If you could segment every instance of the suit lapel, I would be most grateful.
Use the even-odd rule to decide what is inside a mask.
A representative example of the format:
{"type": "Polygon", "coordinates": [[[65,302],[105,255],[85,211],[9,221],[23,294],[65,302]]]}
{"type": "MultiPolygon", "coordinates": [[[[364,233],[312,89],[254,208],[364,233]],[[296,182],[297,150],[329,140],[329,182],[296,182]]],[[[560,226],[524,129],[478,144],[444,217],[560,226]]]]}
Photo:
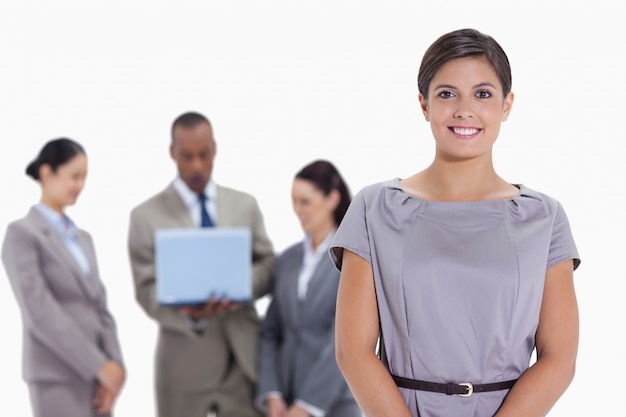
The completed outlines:
{"type": "Polygon", "coordinates": [[[319,261],[309,282],[305,299],[303,300],[302,313],[307,314],[314,312],[316,307],[320,300],[320,297],[323,298],[327,296],[327,285],[333,283],[329,278],[332,274],[332,270],[328,269],[333,267],[330,261],[323,257],[319,261]]]}
{"type": "Polygon", "coordinates": [[[226,226],[230,224],[229,212],[228,208],[231,207],[232,210],[232,202],[229,201],[227,193],[224,192],[224,190],[220,185],[216,185],[217,199],[217,219],[213,219],[215,226],[226,226]]]}
{"type": "Polygon", "coordinates": [[[304,251],[303,244],[300,244],[296,249],[294,255],[289,259],[291,263],[287,269],[290,273],[288,281],[286,284],[288,297],[289,309],[293,315],[292,320],[297,324],[301,323],[302,305],[304,301],[299,299],[298,294],[299,275],[303,265],[303,259],[304,251]]]}
{"type": "Polygon", "coordinates": [[[84,231],[78,229],[77,234],[77,239],[88,261],[90,269],[90,275],[81,281],[84,285],[88,287],[92,294],[96,297],[100,287],[100,281],[96,258],[95,250],[90,239],[89,239],[84,231]]]}
{"type": "MultiPolygon", "coordinates": [[[[59,234],[42,216],[35,208],[32,207],[28,215],[29,219],[42,234],[47,241],[46,247],[53,253],[59,257],[67,267],[71,275],[78,283],[89,298],[95,298],[95,284],[88,281],[93,281],[92,277],[85,276],[80,266],[65,244],[62,238],[59,234]]],[[[84,251],[88,253],[84,239],[78,239],[84,251]]],[[[90,264],[90,268],[95,269],[92,259],[88,256],[90,264]]]]}
{"type": "Polygon", "coordinates": [[[162,201],[162,205],[169,215],[171,219],[181,227],[188,227],[190,228],[197,227],[190,215],[189,210],[172,184],[170,184],[160,195],[162,201]]]}

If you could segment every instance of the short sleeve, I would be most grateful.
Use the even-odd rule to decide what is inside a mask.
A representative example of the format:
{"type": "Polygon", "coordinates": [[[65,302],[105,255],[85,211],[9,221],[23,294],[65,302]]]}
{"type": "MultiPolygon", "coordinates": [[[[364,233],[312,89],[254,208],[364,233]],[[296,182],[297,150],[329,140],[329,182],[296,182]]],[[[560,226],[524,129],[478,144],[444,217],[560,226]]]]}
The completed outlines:
{"type": "Polygon", "coordinates": [[[341,271],[342,264],[343,250],[346,249],[356,254],[364,259],[371,264],[371,256],[368,231],[366,219],[366,205],[363,190],[361,190],[354,197],[334,237],[329,250],[331,258],[336,268],[341,271]]]}
{"type": "Polygon", "coordinates": [[[552,268],[551,267],[567,260],[573,260],[574,266],[574,270],[577,269],[581,261],[575,243],[567,216],[560,202],[557,207],[557,211],[553,225],[552,234],[548,258],[547,269],[552,268]]]}

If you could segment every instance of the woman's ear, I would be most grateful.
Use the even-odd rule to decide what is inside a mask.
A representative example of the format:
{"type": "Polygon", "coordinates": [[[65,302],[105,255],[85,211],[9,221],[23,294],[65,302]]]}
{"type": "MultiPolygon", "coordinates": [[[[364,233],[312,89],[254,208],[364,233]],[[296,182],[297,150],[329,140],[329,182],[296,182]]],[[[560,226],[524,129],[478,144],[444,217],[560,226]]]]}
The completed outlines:
{"type": "Polygon", "coordinates": [[[39,178],[42,182],[47,180],[54,175],[52,168],[49,164],[45,163],[39,166],[39,178]]]}
{"type": "Polygon", "coordinates": [[[506,121],[511,111],[514,100],[514,94],[513,92],[509,92],[505,98],[504,100],[503,107],[503,114],[502,121],[506,121]]]}
{"type": "Polygon", "coordinates": [[[423,113],[424,117],[426,121],[430,121],[429,119],[428,106],[428,102],[426,98],[420,93],[418,97],[421,109],[423,113]]]}
{"type": "Polygon", "coordinates": [[[328,198],[332,208],[332,210],[335,210],[338,206],[341,200],[341,196],[340,192],[336,189],[332,189],[328,195],[327,198],[328,198]]]}

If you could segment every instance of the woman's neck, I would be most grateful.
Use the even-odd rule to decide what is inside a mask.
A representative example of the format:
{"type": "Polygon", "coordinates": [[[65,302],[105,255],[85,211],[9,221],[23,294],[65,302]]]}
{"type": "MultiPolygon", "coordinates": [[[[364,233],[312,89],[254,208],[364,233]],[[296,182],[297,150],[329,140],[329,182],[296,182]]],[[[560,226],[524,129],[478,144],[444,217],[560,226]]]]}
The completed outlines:
{"type": "Polygon", "coordinates": [[[517,193],[517,189],[497,175],[490,159],[486,161],[458,161],[452,162],[435,160],[428,168],[403,181],[403,186],[407,192],[423,199],[438,201],[468,201],[502,199],[512,197],[517,193]]]}
{"type": "Polygon", "coordinates": [[[64,206],[53,200],[44,195],[41,196],[40,202],[55,211],[61,214],[64,214],[64,206]]]}
{"type": "Polygon", "coordinates": [[[322,226],[313,232],[312,231],[309,235],[311,239],[311,246],[313,251],[317,251],[317,249],[324,241],[329,234],[333,232],[336,227],[333,223],[329,223],[322,226]]]}

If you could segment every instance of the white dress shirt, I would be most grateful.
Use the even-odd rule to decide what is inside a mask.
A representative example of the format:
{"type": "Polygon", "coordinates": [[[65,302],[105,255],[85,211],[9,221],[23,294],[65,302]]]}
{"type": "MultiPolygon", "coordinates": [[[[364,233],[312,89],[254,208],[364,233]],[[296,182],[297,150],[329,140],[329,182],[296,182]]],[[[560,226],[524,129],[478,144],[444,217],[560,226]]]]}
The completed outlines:
{"type": "Polygon", "coordinates": [[[298,300],[304,300],[308,289],[308,284],[314,273],[318,263],[323,256],[328,256],[328,250],[335,232],[332,232],[319,244],[317,248],[313,249],[312,244],[312,239],[309,234],[305,236],[303,244],[304,248],[304,253],[302,267],[299,274],[298,281],[298,300]]]}
{"type": "MultiPolygon", "coordinates": [[[[194,223],[199,227],[201,226],[200,203],[197,193],[189,188],[185,182],[180,177],[176,177],[173,183],[174,188],[178,193],[188,210],[194,223]]],[[[209,180],[204,190],[204,194],[208,197],[205,203],[208,212],[214,225],[217,225],[217,218],[218,214],[217,205],[217,187],[213,180],[209,180]]]]}

